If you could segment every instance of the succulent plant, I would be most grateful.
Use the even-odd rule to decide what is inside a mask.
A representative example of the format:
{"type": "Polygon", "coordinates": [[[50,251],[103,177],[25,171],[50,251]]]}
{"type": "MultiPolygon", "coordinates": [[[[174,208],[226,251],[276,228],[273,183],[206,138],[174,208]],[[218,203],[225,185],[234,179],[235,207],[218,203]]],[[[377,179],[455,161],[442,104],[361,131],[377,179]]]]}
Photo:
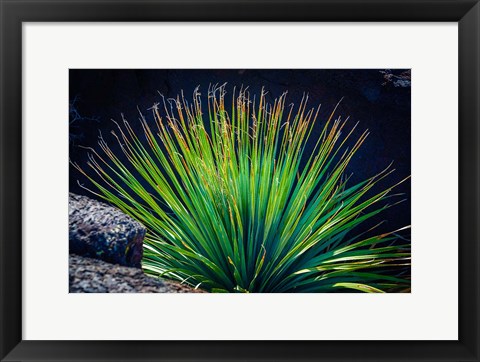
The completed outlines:
{"type": "Polygon", "coordinates": [[[335,111],[324,121],[317,120],[319,108],[308,108],[308,96],[304,96],[299,105],[286,107],[286,92],[272,103],[267,103],[264,91],[254,100],[246,89],[233,90],[231,103],[226,101],[226,87],[209,88],[206,111],[202,106],[202,97],[197,88],[190,104],[183,95],[154,105],[148,118],[141,114],[140,120],[143,131],[139,135],[124,118],[113,133],[119,144],[122,154],[115,153],[101,137],[99,141],[100,151],[90,149],[88,169],[74,164],[95,185],[93,192],[139,221],[147,228],[142,265],[145,272],[154,276],[171,278],[211,292],[391,292],[408,291],[410,287],[410,242],[398,234],[409,229],[408,225],[392,232],[377,234],[374,226],[366,232],[357,228],[394,204],[391,192],[399,182],[383,188],[377,183],[393,173],[391,165],[372,177],[352,185],[345,169],[368,136],[367,131],[354,138],[356,125],[349,128],[348,121],[335,116],[335,111]],[[312,151],[305,146],[315,126],[319,133],[312,151]]]}

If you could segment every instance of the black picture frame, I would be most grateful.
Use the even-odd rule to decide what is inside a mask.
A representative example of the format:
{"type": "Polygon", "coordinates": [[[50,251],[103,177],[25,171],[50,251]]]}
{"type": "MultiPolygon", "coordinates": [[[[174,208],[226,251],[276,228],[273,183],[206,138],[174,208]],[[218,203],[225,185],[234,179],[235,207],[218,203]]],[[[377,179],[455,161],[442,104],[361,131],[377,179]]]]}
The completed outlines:
{"type": "MultiPolygon", "coordinates": [[[[230,0],[117,0],[0,0],[1,21],[0,130],[1,143],[0,156],[1,247],[0,252],[0,360],[5,361],[134,361],[304,361],[308,360],[369,361],[479,361],[479,212],[479,128],[480,6],[477,0],[285,0],[230,0]],[[22,22],[64,22],[127,21],[356,21],[399,21],[458,22],[459,29],[459,268],[459,341],[42,341],[22,340],[22,22]]],[[[444,293],[450,293],[447,285],[444,293]]]]}

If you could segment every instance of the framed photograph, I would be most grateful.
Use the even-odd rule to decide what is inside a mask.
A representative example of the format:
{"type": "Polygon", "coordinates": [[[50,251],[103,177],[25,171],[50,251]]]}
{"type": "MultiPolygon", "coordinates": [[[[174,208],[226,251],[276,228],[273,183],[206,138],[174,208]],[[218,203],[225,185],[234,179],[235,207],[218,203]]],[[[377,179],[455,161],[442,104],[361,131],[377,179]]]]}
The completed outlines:
{"type": "Polygon", "coordinates": [[[179,361],[427,360],[478,361],[479,226],[479,126],[480,6],[476,0],[388,1],[128,1],[0,1],[2,17],[1,40],[1,271],[0,361],[82,360],[179,361]]]}

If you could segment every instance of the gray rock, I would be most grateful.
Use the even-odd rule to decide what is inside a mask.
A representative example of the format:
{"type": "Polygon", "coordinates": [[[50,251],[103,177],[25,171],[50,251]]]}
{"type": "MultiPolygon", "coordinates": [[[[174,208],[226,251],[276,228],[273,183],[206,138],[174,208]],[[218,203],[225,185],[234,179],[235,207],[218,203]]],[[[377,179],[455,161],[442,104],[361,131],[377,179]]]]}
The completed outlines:
{"type": "Polygon", "coordinates": [[[70,254],[69,259],[69,292],[72,293],[202,293],[203,291],[194,289],[184,285],[171,281],[149,277],[142,272],[141,269],[110,264],[103,261],[70,254]]]}
{"type": "Polygon", "coordinates": [[[87,197],[69,193],[69,247],[71,253],[103,260],[111,263],[140,268],[143,254],[143,239],[147,230],[141,224],[119,210],[106,204],[100,202],[87,197]]]}
{"type": "Polygon", "coordinates": [[[379,72],[384,75],[383,76],[384,80],[383,86],[391,84],[395,87],[399,87],[404,88],[411,87],[411,70],[407,70],[400,73],[397,71],[393,71],[389,69],[385,69],[385,70],[379,72]]]}

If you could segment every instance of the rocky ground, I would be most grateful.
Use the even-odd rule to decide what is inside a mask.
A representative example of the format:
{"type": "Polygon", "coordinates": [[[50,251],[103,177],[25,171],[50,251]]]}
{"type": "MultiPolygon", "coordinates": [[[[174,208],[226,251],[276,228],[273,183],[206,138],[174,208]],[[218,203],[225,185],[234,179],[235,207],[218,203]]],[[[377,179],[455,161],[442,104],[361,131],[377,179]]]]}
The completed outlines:
{"type": "Polygon", "coordinates": [[[169,280],[150,277],[144,274],[140,267],[143,253],[143,242],[146,230],[142,225],[117,209],[87,197],[69,193],[69,245],[70,249],[69,262],[69,293],[196,293],[203,292],[169,280]]]}
{"type": "Polygon", "coordinates": [[[162,279],[155,279],[144,274],[141,269],[112,264],[100,260],[79,256],[74,254],[70,254],[69,259],[69,279],[70,283],[69,292],[72,293],[182,293],[203,292],[175,282],[162,279]]]}

